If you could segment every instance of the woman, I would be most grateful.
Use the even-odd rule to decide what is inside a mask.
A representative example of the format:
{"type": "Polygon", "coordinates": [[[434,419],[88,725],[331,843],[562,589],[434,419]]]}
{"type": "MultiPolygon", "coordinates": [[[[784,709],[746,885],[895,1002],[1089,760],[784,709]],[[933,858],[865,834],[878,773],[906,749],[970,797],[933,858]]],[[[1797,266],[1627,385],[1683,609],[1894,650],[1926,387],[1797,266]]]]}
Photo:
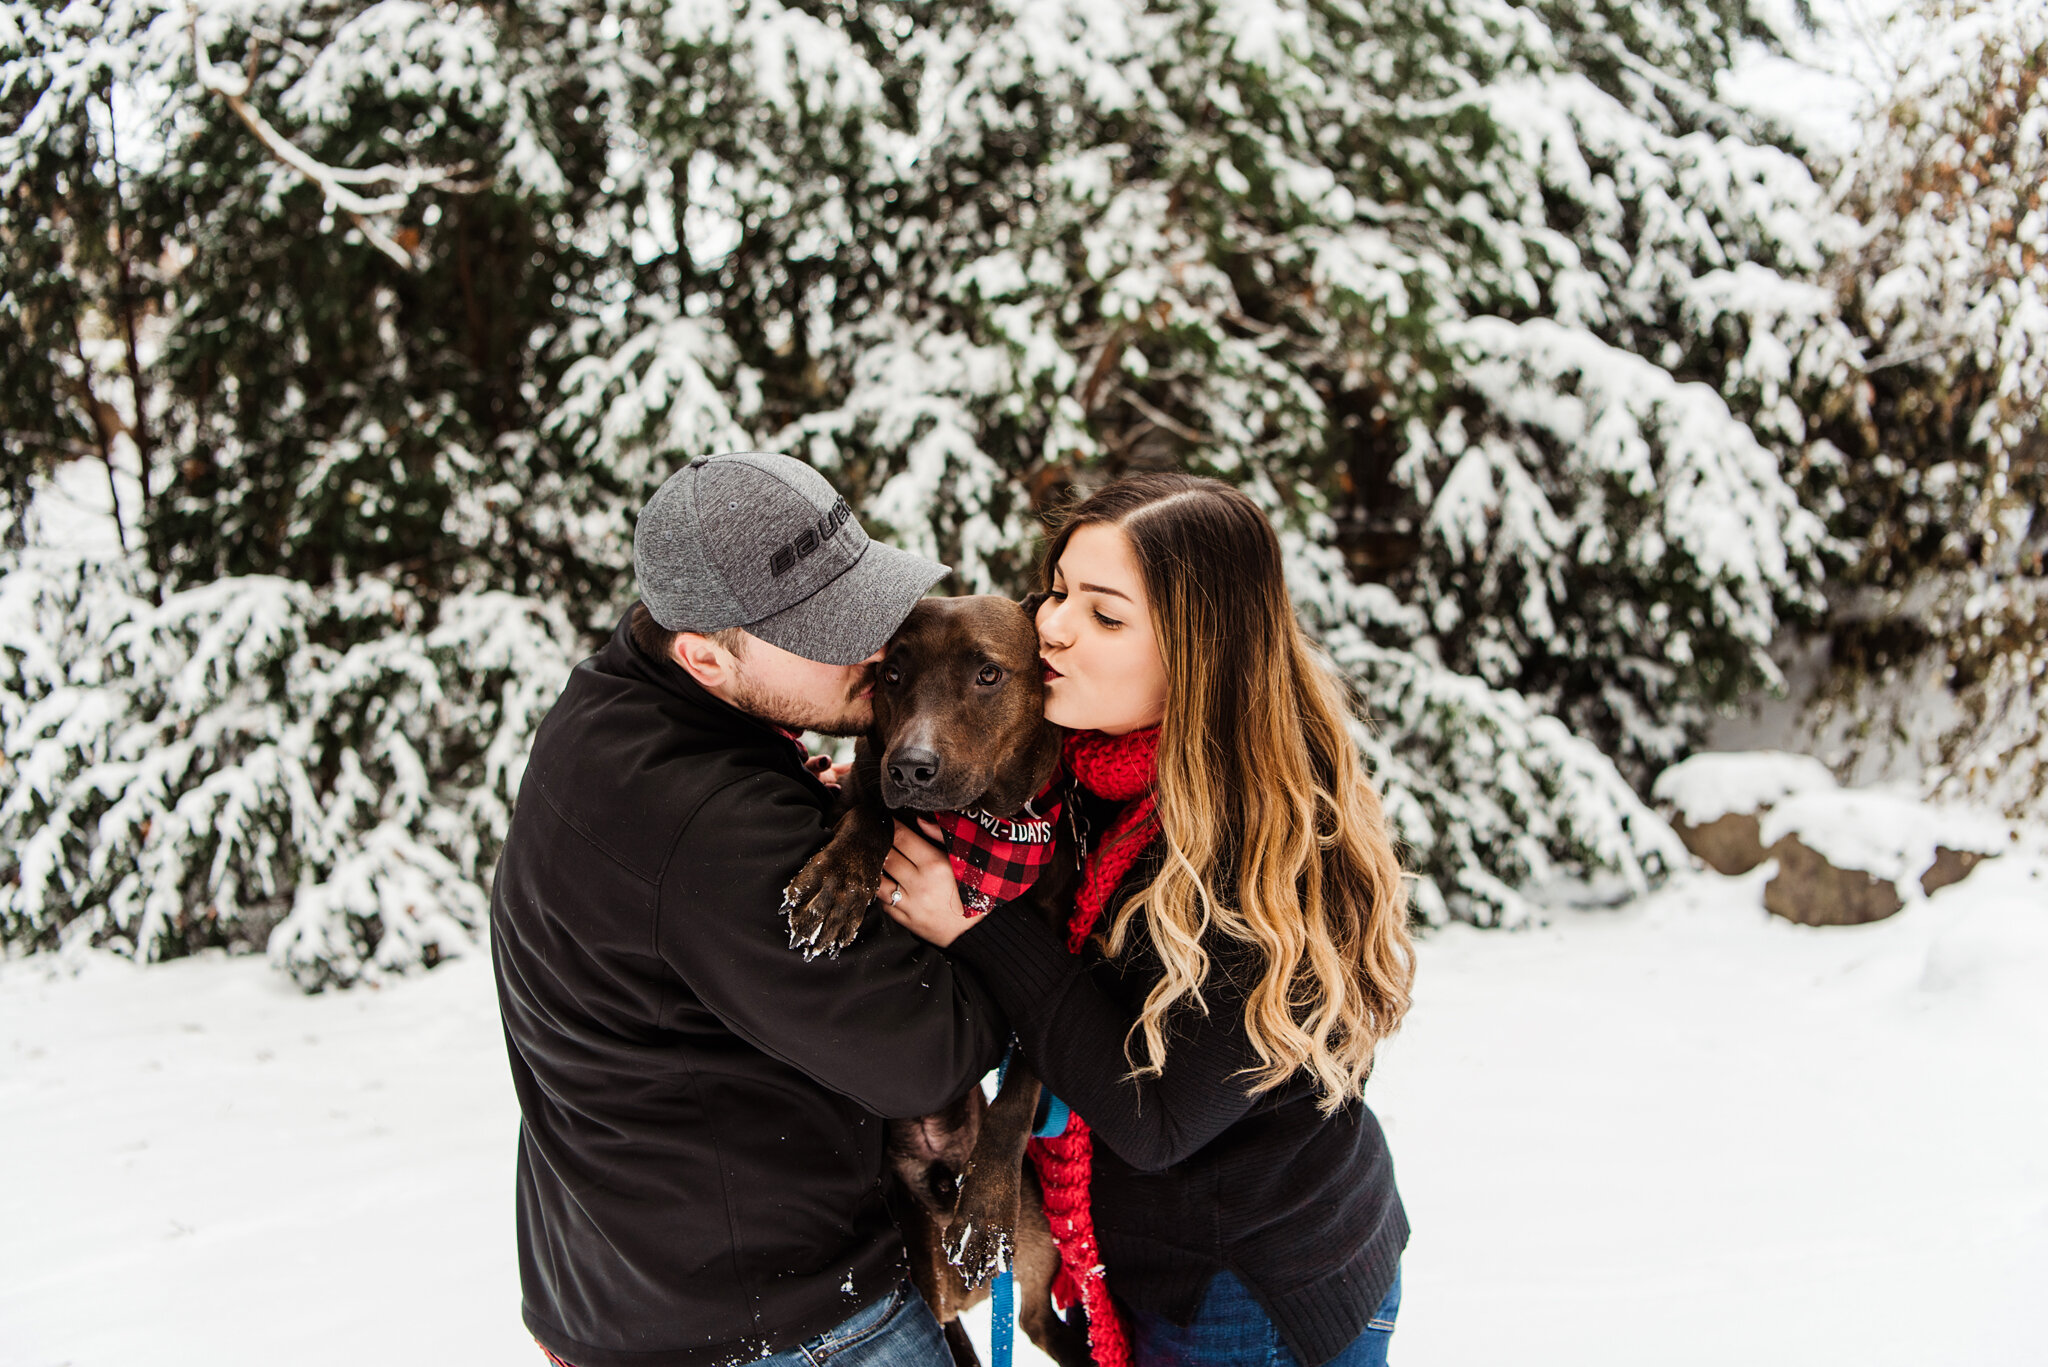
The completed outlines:
{"type": "Polygon", "coordinates": [[[1403,1018],[1413,971],[1402,886],[1377,795],[1360,769],[1339,687],[1311,654],[1287,599],[1277,538],[1256,504],[1220,482],[1163,473],[1119,480],[1079,506],[1050,544],[1037,620],[1048,683],[1046,717],[1072,732],[1066,751],[1086,864],[1067,937],[1017,907],[966,918],[943,851],[901,827],[880,896],[898,921],[979,973],[1008,1013],[1032,1070],[1084,1123],[1035,1154],[1052,1209],[1073,1162],[1084,1164],[1081,1227],[1061,1240],[1063,1259],[1080,1284],[1098,1364],[1383,1364],[1399,1298],[1398,1265],[1408,1232],[1383,1134],[1360,1096],[1377,1045],[1403,1018]]]}

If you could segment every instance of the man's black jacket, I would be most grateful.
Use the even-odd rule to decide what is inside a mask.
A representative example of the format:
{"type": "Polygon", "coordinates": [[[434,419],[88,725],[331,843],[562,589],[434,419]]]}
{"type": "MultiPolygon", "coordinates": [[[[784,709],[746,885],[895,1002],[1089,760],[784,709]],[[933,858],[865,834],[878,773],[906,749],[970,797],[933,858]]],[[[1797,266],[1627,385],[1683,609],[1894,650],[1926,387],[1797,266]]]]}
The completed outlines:
{"type": "Polygon", "coordinates": [[[674,664],[642,653],[622,622],[605,649],[579,665],[538,732],[492,891],[492,947],[510,1062],[523,1117],[517,1176],[518,1239],[526,1324],[551,1351],[578,1367],[711,1367],[793,1347],[891,1289],[903,1274],[902,1246],[883,1205],[883,1117],[939,1110],[994,1064],[1006,1026],[983,987],[936,951],[880,915],[838,959],[808,962],[788,947],[780,892],[825,836],[829,798],[785,735],[711,697],[674,664]]]}

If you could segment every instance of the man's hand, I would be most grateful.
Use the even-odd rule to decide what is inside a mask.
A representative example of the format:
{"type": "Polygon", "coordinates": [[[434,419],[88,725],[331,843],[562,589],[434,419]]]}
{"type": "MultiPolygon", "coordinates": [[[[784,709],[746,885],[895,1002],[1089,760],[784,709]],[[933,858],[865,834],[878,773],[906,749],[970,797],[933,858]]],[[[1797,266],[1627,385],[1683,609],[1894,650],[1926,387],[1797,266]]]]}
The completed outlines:
{"type": "Polygon", "coordinates": [[[938,827],[926,817],[918,821],[923,834],[898,821],[892,848],[884,858],[882,879],[875,895],[890,916],[919,937],[943,948],[976,923],[965,915],[949,859],[937,841],[943,837],[938,827]]]}
{"type": "Polygon", "coordinates": [[[825,786],[835,789],[841,789],[852,767],[851,761],[837,764],[833,763],[829,755],[821,754],[806,759],[805,767],[817,777],[825,786]]]}

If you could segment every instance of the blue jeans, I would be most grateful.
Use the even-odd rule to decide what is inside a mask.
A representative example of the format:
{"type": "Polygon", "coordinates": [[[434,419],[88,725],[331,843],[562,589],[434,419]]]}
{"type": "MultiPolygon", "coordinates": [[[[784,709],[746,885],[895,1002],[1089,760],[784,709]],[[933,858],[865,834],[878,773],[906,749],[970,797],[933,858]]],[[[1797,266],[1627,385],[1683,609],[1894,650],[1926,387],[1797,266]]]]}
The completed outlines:
{"type": "MultiPolygon", "coordinates": [[[[940,1328],[921,1296],[906,1279],[891,1294],[871,1303],[838,1325],[795,1347],[756,1361],[748,1367],[822,1367],[829,1362],[835,1367],[952,1367],[952,1358],[940,1328]]],[[[538,1345],[550,1362],[558,1367],[571,1367],[543,1345],[538,1345]]]]}
{"type": "Polygon", "coordinates": [[[754,1367],[839,1367],[952,1367],[952,1358],[941,1328],[919,1293],[905,1280],[890,1294],[860,1310],[835,1327],[791,1349],[758,1360],[754,1367]]]}
{"type": "MultiPolygon", "coordinates": [[[[1132,1317],[1134,1359],[1138,1367],[1300,1367],[1270,1319],[1245,1285],[1228,1270],[1214,1276],[1190,1325],[1176,1325],[1162,1315],[1143,1311],[1132,1317]]],[[[1338,1353],[1325,1367],[1386,1367],[1402,1286],[1398,1266],[1393,1284],[1360,1335],[1338,1353]]]]}

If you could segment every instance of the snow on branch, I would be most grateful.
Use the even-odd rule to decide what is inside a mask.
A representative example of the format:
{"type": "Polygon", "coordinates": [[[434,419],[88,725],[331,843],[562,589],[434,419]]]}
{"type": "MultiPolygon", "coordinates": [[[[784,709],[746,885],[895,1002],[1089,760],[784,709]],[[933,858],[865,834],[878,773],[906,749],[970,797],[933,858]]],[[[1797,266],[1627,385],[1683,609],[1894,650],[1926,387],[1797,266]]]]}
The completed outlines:
{"type": "Polygon", "coordinates": [[[404,209],[412,194],[423,188],[441,188],[459,192],[475,191],[480,185],[459,179],[475,168],[467,162],[444,168],[413,168],[382,165],[359,169],[332,167],[311,157],[271,124],[246,101],[254,73],[245,74],[212,64],[199,32],[198,7],[187,6],[187,21],[195,69],[200,86],[222,98],[274,158],[323,190],[329,211],[337,208],[347,213],[369,242],[402,268],[411,269],[416,264],[410,251],[382,229],[374,220],[404,209]],[[371,187],[380,185],[394,187],[379,195],[358,194],[351,186],[371,187]]]}

